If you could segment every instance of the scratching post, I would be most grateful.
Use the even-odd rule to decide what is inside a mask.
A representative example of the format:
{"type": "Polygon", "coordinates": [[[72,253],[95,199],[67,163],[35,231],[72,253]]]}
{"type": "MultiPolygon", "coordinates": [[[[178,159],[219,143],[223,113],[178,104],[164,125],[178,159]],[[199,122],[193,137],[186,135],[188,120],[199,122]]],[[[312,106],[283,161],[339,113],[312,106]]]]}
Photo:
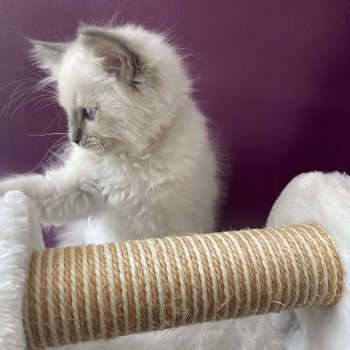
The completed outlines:
{"type": "Polygon", "coordinates": [[[341,296],[343,285],[343,273],[338,254],[331,239],[323,229],[316,225],[299,225],[276,229],[260,229],[198,235],[181,235],[158,239],[125,242],[94,246],[82,246],[36,251],[32,255],[26,293],[24,301],[24,321],[29,347],[34,349],[143,332],[214,320],[242,317],[309,306],[327,305],[337,302],[341,296]]]}

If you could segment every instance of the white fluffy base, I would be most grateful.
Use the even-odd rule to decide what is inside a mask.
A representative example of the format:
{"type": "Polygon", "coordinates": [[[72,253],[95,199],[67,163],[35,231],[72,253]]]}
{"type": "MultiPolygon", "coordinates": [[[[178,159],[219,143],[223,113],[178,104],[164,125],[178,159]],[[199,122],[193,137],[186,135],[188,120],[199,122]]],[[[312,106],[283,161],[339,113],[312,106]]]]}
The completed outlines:
{"type": "MultiPolygon", "coordinates": [[[[60,349],[71,350],[85,349],[122,350],[249,350],[257,349],[268,350],[286,349],[291,350],[329,350],[339,350],[346,349],[350,343],[350,309],[349,280],[347,280],[344,296],[339,304],[327,307],[300,310],[278,314],[217,322],[180,328],[168,331],[123,337],[107,342],[96,342],[64,347],[60,349]]],[[[332,236],[340,253],[346,273],[350,268],[350,177],[336,173],[331,174],[311,173],[298,176],[287,186],[274,205],[268,220],[268,226],[278,226],[301,223],[317,223],[323,226],[332,236]]],[[[28,212],[18,205],[18,194],[13,194],[0,202],[0,223],[3,229],[0,234],[0,349],[24,349],[23,340],[23,329],[20,314],[26,267],[28,263],[28,246],[30,241],[23,238],[29,234],[27,220],[28,212]],[[8,211],[13,215],[11,219],[6,221],[8,211]],[[4,208],[9,208],[7,213],[4,208]],[[13,339],[11,334],[16,334],[13,339]]],[[[40,238],[40,232],[34,228],[35,235],[40,238]]]]}
{"type": "Polygon", "coordinates": [[[32,248],[43,248],[43,243],[40,234],[40,227],[39,222],[35,220],[36,216],[33,206],[29,199],[19,192],[6,193],[5,198],[0,198],[0,225],[1,229],[0,234],[0,349],[11,350],[25,349],[26,345],[26,341],[24,333],[22,317],[22,303],[29,260],[32,248]]]}
{"type": "MultiPolygon", "coordinates": [[[[273,206],[267,224],[271,226],[283,226],[291,224],[317,223],[325,228],[332,237],[340,254],[346,274],[350,273],[350,176],[338,173],[325,174],[317,172],[298,175],[285,189],[273,206]]],[[[301,327],[286,341],[286,348],[292,350],[301,349],[314,350],[340,350],[350,348],[350,279],[345,275],[345,290],[342,300],[336,305],[322,308],[306,309],[295,311],[301,327]]]]}

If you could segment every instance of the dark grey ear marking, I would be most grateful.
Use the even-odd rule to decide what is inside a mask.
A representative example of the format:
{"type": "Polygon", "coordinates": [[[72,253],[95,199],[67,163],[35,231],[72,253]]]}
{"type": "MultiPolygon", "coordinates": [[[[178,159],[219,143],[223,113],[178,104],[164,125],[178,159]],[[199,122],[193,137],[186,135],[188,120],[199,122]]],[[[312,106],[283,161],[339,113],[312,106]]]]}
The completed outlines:
{"type": "Polygon", "coordinates": [[[79,29],[79,39],[82,44],[92,49],[99,56],[104,59],[104,67],[108,72],[125,78],[130,82],[132,86],[136,88],[139,83],[138,78],[142,71],[142,67],[140,58],[133,50],[129,48],[125,42],[112,33],[102,29],[90,27],[79,29]]]}
{"type": "Polygon", "coordinates": [[[61,61],[67,47],[68,43],[62,43],[46,42],[34,40],[30,40],[32,47],[31,53],[34,58],[40,67],[44,69],[52,71],[61,61]]]}

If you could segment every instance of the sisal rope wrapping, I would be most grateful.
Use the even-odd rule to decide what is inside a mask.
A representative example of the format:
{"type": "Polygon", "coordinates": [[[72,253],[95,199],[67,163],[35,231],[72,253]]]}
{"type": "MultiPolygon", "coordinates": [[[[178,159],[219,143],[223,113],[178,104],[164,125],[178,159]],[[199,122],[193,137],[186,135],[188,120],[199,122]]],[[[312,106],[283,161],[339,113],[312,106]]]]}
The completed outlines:
{"type": "Polygon", "coordinates": [[[29,348],[34,349],[100,339],[107,339],[115,336],[169,328],[194,323],[275,312],[308,306],[328,305],[339,301],[343,287],[343,271],[337,251],[329,235],[318,225],[299,225],[275,229],[260,229],[198,235],[177,236],[139,241],[133,241],[94,246],[81,246],[37,251],[32,254],[23,314],[29,348]]]}

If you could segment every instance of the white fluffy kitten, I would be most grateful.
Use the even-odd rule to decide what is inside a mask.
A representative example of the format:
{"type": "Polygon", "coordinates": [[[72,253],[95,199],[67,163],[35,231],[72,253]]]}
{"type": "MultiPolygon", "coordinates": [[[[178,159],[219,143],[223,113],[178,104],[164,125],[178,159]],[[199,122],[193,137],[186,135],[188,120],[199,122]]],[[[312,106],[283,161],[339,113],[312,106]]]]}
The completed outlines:
{"type": "Polygon", "coordinates": [[[49,72],[50,78],[57,83],[59,102],[67,113],[69,124],[69,137],[72,143],[62,166],[50,169],[43,175],[28,175],[5,180],[0,183],[0,195],[13,188],[24,192],[37,204],[43,224],[66,224],[65,232],[60,236],[60,244],[83,243],[98,243],[163,235],[184,232],[205,232],[213,229],[218,188],[216,159],[208,136],[205,117],[199,112],[191,97],[191,83],[184,70],[180,57],[161,35],[148,32],[139,27],[125,26],[113,29],[89,27],[80,28],[76,41],[68,43],[34,42],[33,52],[41,68],[49,72]]]}

